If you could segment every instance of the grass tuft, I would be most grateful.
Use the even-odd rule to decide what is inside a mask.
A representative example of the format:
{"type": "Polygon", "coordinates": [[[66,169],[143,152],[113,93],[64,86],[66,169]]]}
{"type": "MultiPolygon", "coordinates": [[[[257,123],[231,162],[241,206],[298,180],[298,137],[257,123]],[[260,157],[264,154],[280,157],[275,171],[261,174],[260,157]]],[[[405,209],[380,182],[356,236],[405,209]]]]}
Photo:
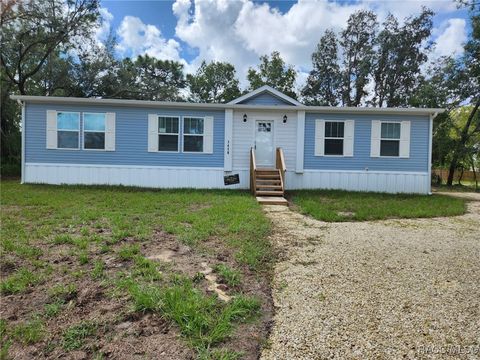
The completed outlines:
{"type": "Polygon", "coordinates": [[[224,264],[218,264],[214,267],[214,271],[217,272],[223,282],[227,284],[228,286],[233,287],[240,285],[242,278],[241,272],[235,269],[233,269],[224,264]]]}
{"type": "Polygon", "coordinates": [[[128,244],[124,245],[119,249],[118,254],[119,258],[124,261],[131,260],[137,255],[139,254],[140,250],[140,248],[138,244],[128,244]]]}
{"type": "Polygon", "coordinates": [[[55,301],[55,302],[47,304],[45,304],[44,309],[44,316],[47,318],[53,318],[57,316],[60,312],[62,310],[63,302],[58,300],[55,301]]]}
{"type": "Polygon", "coordinates": [[[105,277],[105,266],[103,261],[101,260],[97,260],[95,261],[94,262],[94,267],[91,274],[92,278],[97,280],[105,277]]]}
{"type": "Polygon", "coordinates": [[[16,325],[13,329],[12,333],[12,337],[17,340],[25,344],[32,344],[42,340],[45,334],[44,328],[44,324],[40,318],[36,318],[27,322],[16,325]]]}
{"type": "Polygon", "coordinates": [[[0,283],[0,292],[5,295],[14,294],[19,293],[25,291],[28,287],[36,284],[40,282],[41,278],[40,274],[35,274],[26,268],[21,268],[13,274],[8,277],[0,283]]]}
{"type": "Polygon", "coordinates": [[[134,306],[134,311],[146,312],[153,311],[160,311],[162,304],[162,298],[160,288],[154,285],[136,285],[136,284],[129,287],[129,292],[132,297],[133,302],[134,306]]]}
{"type": "Polygon", "coordinates": [[[79,349],[83,347],[85,339],[95,334],[97,329],[97,324],[91,322],[85,321],[78,324],[72,326],[65,330],[62,337],[62,346],[64,350],[69,351],[79,349]]]}
{"type": "Polygon", "coordinates": [[[71,235],[67,234],[59,234],[54,237],[53,242],[54,244],[59,245],[70,244],[74,244],[75,241],[71,235]]]}
{"type": "Polygon", "coordinates": [[[146,281],[155,281],[163,279],[161,273],[157,270],[158,264],[155,262],[144,257],[140,255],[136,255],[134,259],[133,275],[136,277],[140,277],[146,281]]]}
{"type": "Polygon", "coordinates": [[[72,284],[65,285],[61,284],[56,285],[49,289],[48,293],[49,293],[50,298],[54,301],[59,301],[63,303],[65,303],[73,299],[77,296],[77,289],[76,285],[72,283],[72,284]]]}
{"type": "Polygon", "coordinates": [[[194,347],[201,349],[207,349],[214,345],[219,343],[227,338],[231,333],[234,327],[234,321],[244,322],[247,318],[254,316],[260,308],[260,304],[258,300],[241,296],[233,298],[228,304],[223,304],[214,296],[206,296],[199,290],[194,287],[192,281],[188,279],[179,279],[178,283],[164,290],[162,297],[163,300],[162,311],[164,315],[174,321],[179,327],[183,335],[191,342],[194,347]]]}

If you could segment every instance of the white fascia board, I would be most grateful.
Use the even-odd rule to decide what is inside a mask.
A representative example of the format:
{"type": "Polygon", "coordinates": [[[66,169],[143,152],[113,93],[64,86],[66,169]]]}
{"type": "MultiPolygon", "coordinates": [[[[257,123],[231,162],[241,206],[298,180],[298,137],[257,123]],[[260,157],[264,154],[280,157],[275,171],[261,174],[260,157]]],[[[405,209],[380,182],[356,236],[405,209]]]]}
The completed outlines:
{"type": "Polygon", "coordinates": [[[438,108],[383,108],[361,107],[340,107],[318,106],[311,106],[301,105],[297,106],[281,105],[264,105],[230,104],[196,103],[180,102],[158,101],[138,100],[116,99],[85,98],[71,97],[37,96],[19,95],[12,95],[11,99],[34,103],[57,104],[80,105],[103,105],[131,107],[170,108],[206,109],[215,110],[233,109],[244,110],[269,110],[296,111],[303,110],[308,113],[317,112],[327,113],[372,114],[387,114],[394,115],[398,114],[427,115],[442,113],[446,109],[438,108]]]}

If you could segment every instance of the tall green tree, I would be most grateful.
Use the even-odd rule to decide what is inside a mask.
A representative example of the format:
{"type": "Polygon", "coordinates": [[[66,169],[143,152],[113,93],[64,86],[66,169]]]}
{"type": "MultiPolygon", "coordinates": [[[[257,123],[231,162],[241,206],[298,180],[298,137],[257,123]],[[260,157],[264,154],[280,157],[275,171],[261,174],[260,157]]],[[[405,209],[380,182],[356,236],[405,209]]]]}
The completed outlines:
{"type": "Polygon", "coordinates": [[[340,70],[338,54],[338,41],[335,33],[331,30],[327,30],[318,43],[315,51],[312,55],[312,62],[313,68],[308,77],[306,85],[302,90],[302,96],[306,104],[315,105],[336,106],[341,102],[340,93],[342,78],[340,70]]]}
{"type": "Polygon", "coordinates": [[[190,91],[190,100],[197,102],[205,102],[209,103],[213,102],[220,103],[226,103],[236,98],[240,95],[239,82],[236,76],[236,71],[233,65],[225,62],[216,62],[214,61],[207,64],[204,60],[195,74],[187,74],[187,81],[190,91]]]}
{"type": "Polygon", "coordinates": [[[14,8],[6,8],[9,14],[2,14],[1,19],[2,20],[0,33],[2,38],[2,51],[0,55],[0,62],[8,79],[17,87],[20,94],[26,94],[28,81],[40,70],[54,51],[60,48],[65,51],[72,47],[72,38],[77,37],[90,37],[99,15],[98,10],[99,5],[98,0],[52,0],[48,1],[18,1],[14,8]]]}
{"type": "Polygon", "coordinates": [[[374,58],[374,47],[376,40],[376,33],[378,25],[376,14],[371,11],[361,10],[351,15],[348,20],[346,29],[342,31],[341,35],[340,44],[343,52],[342,91],[343,104],[347,106],[357,106],[361,105],[362,101],[368,93],[366,89],[373,68],[374,58]]]}
{"type": "Polygon", "coordinates": [[[265,55],[260,57],[260,63],[257,69],[250,68],[248,71],[247,78],[250,84],[250,91],[265,85],[268,85],[285,94],[293,98],[297,97],[294,87],[296,76],[296,72],[292,65],[287,65],[281,57],[279,52],[275,51],[269,56],[265,55]]]}
{"type": "Polygon", "coordinates": [[[455,171],[470,158],[474,163],[480,156],[478,150],[480,146],[476,141],[480,128],[480,15],[479,10],[480,4],[472,4],[470,11],[470,17],[472,28],[471,35],[464,47],[465,51],[463,55],[457,58],[451,57],[441,58],[427,73],[432,75],[426,77],[412,99],[411,104],[417,106],[442,107],[448,110],[445,114],[438,117],[434,123],[433,159],[441,166],[446,166],[450,169],[446,185],[452,185],[455,171]],[[462,121],[457,120],[460,107],[462,109],[461,114],[462,121]]]}
{"type": "Polygon", "coordinates": [[[374,58],[373,72],[374,84],[374,94],[371,104],[380,107],[384,106],[393,107],[407,106],[410,99],[418,86],[422,66],[428,59],[429,45],[425,46],[431,34],[433,12],[424,7],[420,15],[406,19],[404,25],[400,26],[398,21],[392,14],[388,15],[377,38],[376,52],[374,58]]]}
{"type": "Polygon", "coordinates": [[[20,146],[19,109],[9,98],[10,94],[15,93],[35,95],[53,95],[58,88],[58,84],[68,82],[68,77],[60,78],[68,73],[66,69],[68,61],[68,51],[74,47],[73,40],[77,38],[90,38],[93,34],[94,25],[97,21],[99,16],[98,7],[98,0],[63,0],[33,1],[3,0],[0,12],[0,36],[2,40],[2,48],[0,53],[1,83],[1,150],[2,162],[18,161],[20,157],[20,146]],[[49,76],[40,76],[43,73],[49,76]]]}
{"type": "Polygon", "coordinates": [[[177,101],[182,100],[181,91],[186,85],[185,77],[183,71],[183,65],[179,62],[167,60],[160,60],[147,55],[143,56],[139,56],[134,60],[127,58],[120,63],[117,72],[117,83],[114,92],[105,96],[114,98],[117,97],[129,99],[151,100],[162,101],[177,101]]]}

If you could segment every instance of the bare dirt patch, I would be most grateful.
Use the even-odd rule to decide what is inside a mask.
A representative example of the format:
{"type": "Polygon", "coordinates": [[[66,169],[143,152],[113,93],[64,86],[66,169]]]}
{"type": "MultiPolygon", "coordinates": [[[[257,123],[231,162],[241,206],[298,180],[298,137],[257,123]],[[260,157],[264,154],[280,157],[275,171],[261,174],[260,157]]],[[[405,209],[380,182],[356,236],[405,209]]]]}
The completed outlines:
{"type": "MultiPolygon", "coordinates": [[[[193,359],[195,354],[182,337],[177,327],[159,314],[133,312],[128,295],[115,293],[115,286],[107,279],[115,279],[120,272],[127,271],[133,264],[133,260],[123,260],[118,257],[118,250],[125,245],[138,245],[142,256],[158,263],[164,273],[178,273],[196,279],[198,286],[207,294],[215,293],[225,300],[238,293],[244,293],[258,297],[263,302],[261,319],[240,326],[230,339],[221,345],[233,349],[242,349],[245,359],[257,359],[260,353],[260,345],[268,334],[272,312],[270,290],[267,278],[254,273],[234,260],[230,249],[215,240],[202,244],[202,250],[194,249],[179,242],[173,235],[157,230],[146,242],[127,237],[112,245],[110,251],[103,253],[96,244],[89,252],[89,263],[80,265],[77,255],[80,251],[72,245],[62,244],[56,245],[46,241],[37,245],[43,253],[37,259],[51,265],[51,269],[45,279],[21,293],[3,296],[0,308],[0,317],[8,322],[10,329],[38,316],[42,319],[44,338],[40,341],[30,345],[15,340],[9,349],[10,356],[15,359],[56,358],[89,359],[99,354],[112,359],[142,359],[146,358],[193,359]],[[215,277],[211,269],[219,262],[241,269],[245,281],[237,288],[230,288],[209,276],[215,277]],[[95,331],[81,340],[81,346],[74,350],[65,349],[64,337],[70,326],[83,323],[94,324],[95,331]],[[74,284],[76,292],[63,300],[58,314],[52,317],[45,317],[45,307],[55,302],[50,294],[53,286],[74,284]],[[94,262],[104,263],[104,274],[101,279],[93,279],[94,262]],[[216,246],[216,251],[205,251],[212,246],[216,246]],[[197,277],[202,272],[207,272],[206,277],[197,277]]],[[[10,256],[2,260],[1,273],[2,279],[21,267],[28,263],[10,256]]]]}

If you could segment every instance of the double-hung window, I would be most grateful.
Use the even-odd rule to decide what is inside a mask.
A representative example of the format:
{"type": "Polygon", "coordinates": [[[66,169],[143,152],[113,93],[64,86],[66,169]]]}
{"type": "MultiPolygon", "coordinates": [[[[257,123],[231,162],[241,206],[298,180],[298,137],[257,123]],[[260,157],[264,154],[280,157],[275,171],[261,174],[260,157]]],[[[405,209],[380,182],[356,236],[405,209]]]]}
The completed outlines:
{"type": "Polygon", "coordinates": [[[333,122],[329,121],[325,121],[325,126],[324,155],[343,155],[344,149],[344,141],[345,123],[342,121],[337,121],[333,122]]]}
{"type": "Polygon", "coordinates": [[[179,128],[180,118],[173,116],[158,116],[158,151],[169,151],[178,152],[179,148],[179,128]]]}
{"type": "Polygon", "coordinates": [[[183,152],[204,152],[204,118],[198,117],[184,117],[183,120],[184,124],[183,141],[183,152]]]}
{"type": "Polygon", "coordinates": [[[84,149],[95,150],[105,150],[105,113],[84,113],[83,116],[84,143],[83,145],[84,149]]]}
{"type": "Polygon", "coordinates": [[[400,152],[401,123],[397,122],[382,122],[381,125],[380,151],[380,156],[389,156],[398,157],[400,152]]]}
{"type": "Polygon", "coordinates": [[[80,129],[80,113],[74,112],[57,112],[57,148],[64,149],[79,149],[80,129]]]}

